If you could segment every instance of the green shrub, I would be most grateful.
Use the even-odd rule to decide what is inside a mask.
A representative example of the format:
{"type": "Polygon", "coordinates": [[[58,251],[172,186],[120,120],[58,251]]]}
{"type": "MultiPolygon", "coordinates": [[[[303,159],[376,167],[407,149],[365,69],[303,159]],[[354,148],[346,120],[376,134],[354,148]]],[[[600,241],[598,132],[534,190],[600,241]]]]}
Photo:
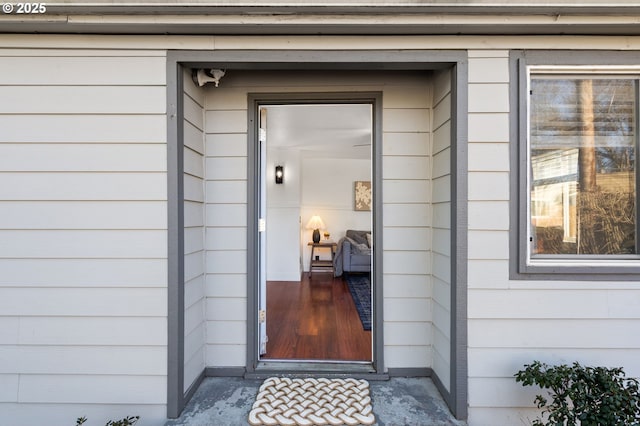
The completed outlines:
{"type": "Polygon", "coordinates": [[[640,400],[639,383],[637,379],[626,378],[622,368],[584,367],[575,361],[572,366],[563,365],[549,366],[539,361],[534,362],[515,374],[516,382],[522,382],[523,386],[537,385],[548,391],[553,401],[549,402],[543,395],[537,395],[534,400],[538,408],[542,408],[542,419],[535,419],[533,426],[573,426],[577,425],[588,426],[640,426],[640,400]],[[548,415],[548,421],[544,422],[545,413],[548,415]]]}
{"type": "MultiPolygon", "coordinates": [[[[107,422],[105,426],[134,426],[137,421],[139,420],[140,416],[128,416],[120,420],[115,421],[111,420],[107,422]]],[[[81,426],[87,421],[87,417],[81,417],[77,419],[76,426],[81,426]]]]}

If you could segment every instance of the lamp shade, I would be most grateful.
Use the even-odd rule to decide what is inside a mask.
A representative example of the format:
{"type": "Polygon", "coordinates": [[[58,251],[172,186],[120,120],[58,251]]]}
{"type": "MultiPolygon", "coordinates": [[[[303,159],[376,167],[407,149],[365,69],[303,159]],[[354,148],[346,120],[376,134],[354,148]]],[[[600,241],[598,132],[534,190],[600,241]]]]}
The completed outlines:
{"type": "Polygon", "coordinates": [[[324,229],[325,225],[322,220],[318,215],[313,215],[307,224],[306,228],[309,229],[313,229],[313,234],[312,238],[314,243],[319,243],[320,241],[320,234],[319,229],[324,229]]]}
{"type": "Polygon", "coordinates": [[[314,229],[312,230],[319,229],[324,229],[325,225],[320,216],[316,215],[315,215],[310,218],[310,219],[306,226],[307,229],[314,229]]]}

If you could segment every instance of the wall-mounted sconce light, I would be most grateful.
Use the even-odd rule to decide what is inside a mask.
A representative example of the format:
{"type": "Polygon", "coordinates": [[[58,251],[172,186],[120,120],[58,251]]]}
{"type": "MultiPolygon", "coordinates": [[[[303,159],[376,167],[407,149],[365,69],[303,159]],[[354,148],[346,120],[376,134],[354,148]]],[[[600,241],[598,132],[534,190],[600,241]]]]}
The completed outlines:
{"type": "Polygon", "coordinates": [[[284,174],[284,170],[283,166],[276,166],[275,169],[275,183],[278,184],[282,184],[283,182],[284,174]]]}

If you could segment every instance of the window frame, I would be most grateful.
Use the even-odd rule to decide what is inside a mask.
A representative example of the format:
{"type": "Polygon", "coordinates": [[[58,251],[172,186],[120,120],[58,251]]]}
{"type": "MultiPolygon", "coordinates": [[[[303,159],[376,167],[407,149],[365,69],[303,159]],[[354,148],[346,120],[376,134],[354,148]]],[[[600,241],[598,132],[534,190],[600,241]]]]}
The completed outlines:
{"type": "MultiPolygon", "coordinates": [[[[640,85],[640,61],[637,52],[588,51],[511,51],[510,56],[510,102],[512,106],[510,114],[512,148],[511,152],[510,229],[510,278],[519,280],[630,281],[640,279],[640,253],[628,255],[539,255],[534,259],[531,255],[529,239],[531,206],[530,205],[529,98],[531,75],[544,75],[544,73],[563,73],[570,76],[585,75],[636,75],[640,85]]],[[[636,165],[636,230],[640,216],[640,198],[638,181],[640,174],[636,165]]],[[[636,107],[635,119],[637,124],[640,107],[636,91],[636,107]]],[[[636,245],[640,252],[640,233],[637,233],[636,245]]],[[[640,135],[636,133],[636,150],[640,135]]]]}

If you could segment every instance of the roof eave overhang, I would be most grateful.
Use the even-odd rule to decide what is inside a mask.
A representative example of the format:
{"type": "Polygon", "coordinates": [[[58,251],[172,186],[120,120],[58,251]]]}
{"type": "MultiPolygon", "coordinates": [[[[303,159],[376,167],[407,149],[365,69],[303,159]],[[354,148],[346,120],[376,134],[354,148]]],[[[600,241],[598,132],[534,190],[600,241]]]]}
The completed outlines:
{"type": "Polygon", "coordinates": [[[49,4],[45,14],[19,15],[15,13],[0,15],[0,33],[35,33],[46,34],[61,33],[94,34],[233,35],[540,35],[640,35],[640,5],[592,6],[540,6],[442,5],[437,3],[411,6],[248,6],[161,5],[83,4],[73,6],[65,3],[49,4]]]}

